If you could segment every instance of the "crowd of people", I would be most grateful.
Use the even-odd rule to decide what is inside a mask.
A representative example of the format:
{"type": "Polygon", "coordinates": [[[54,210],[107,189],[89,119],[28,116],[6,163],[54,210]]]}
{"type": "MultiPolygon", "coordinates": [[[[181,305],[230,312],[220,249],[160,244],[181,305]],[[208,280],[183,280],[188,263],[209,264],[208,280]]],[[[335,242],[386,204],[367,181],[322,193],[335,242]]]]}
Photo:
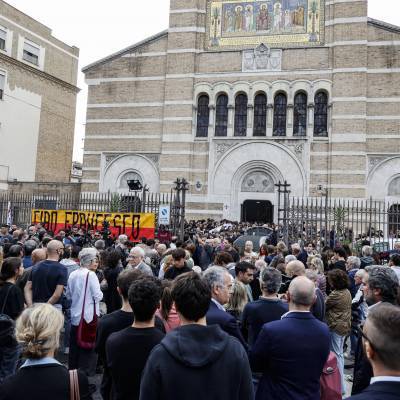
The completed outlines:
{"type": "Polygon", "coordinates": [[[365,243],[359,255],[348,246],[318,248],[318,243],[294,243],[288,246],[276,237],[257,248],[251,240],[239,248],[233,243],[251,224],[220,223],[209,220],[188,223],[183,241],[163,231],[154,239],[142,238],[139,243],[131,243],[124,234],[114,239],[102,232],[84,232],[77,227],[54,234],[38,224],[25,229],[3,225],[0,230],[0,400],[91,399],[98,390],[104,400],[202,399],[253,400],[335,400],[345,398],[351,387],[351,399],[400,399],[400,311],[399,303],[400,243],[392,251],[388,265],[377,265],[372,247],[365,243]],[[92,376],[102,373],[101,388],[95,386],[92,376]],[[345,367],[354,369],[352,374],[345,374],[345,367]]]}

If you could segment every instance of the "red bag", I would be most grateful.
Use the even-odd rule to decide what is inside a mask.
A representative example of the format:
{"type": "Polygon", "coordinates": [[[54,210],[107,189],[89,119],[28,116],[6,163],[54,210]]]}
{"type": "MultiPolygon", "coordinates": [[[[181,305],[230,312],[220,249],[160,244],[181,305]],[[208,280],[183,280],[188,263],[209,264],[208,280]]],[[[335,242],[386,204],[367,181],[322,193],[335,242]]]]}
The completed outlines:
{"type": "Polygon", "coordinates": [[[90,350],[95,347],[96,334],[98,318],[96,312],[96,305],[94,301],[94,305],[93,320],[89,323],[87,323],[84,318],[84,311],[85,305],[88,280],[90,272],[88,272],[86,279],[84,295],[83,303],[82,308],[81,319],[77,331],[77,344],[79,348],[90,350]]]}
{"type": "Polygon", "coordinates": [[[330,352],[328,359],[324,366],[322,374],[320,379],[321,395],[321,400],[342,400],[342,396],[341,377],[340,372],[337,365],[337,359],[335,353],[330,352]]]}

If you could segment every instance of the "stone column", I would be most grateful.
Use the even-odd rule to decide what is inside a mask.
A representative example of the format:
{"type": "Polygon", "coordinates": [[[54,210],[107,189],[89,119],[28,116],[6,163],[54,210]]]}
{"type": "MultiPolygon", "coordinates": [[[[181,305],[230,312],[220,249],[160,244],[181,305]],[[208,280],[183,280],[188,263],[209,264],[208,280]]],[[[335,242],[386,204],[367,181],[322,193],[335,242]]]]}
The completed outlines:
{"type": "Polygon", "coordinates": [[[307,107],[308,116],[307,119],[307,136],[311,138],[313,137],[314,131],[314,103],[309,103],[307,107]]]}
{"type": "Polygon", "coordinates": [[[286,136],[289,137],[293,137],[293,128],[294,110],[294,105],[292,104],[288,104],[287,107],[287,117],[286,132],[286,136]]]}
{"type": "Polygon", "coordinates": [[[252,104],[248,104],[247,111],[247,137],[249,137],[253,136],[253,132],[254,116],[254,105],[252,104]]]}
{"type": "Polygon", "coordinates": [[[197,105],[193,105],[192,110],[193,116],[192,133],[195,138],[197,135],[197,111],[198,109],[197,105]]]}
{"type": "Polygon", "coordinates": [[[268,137],[272,137],[273,135],[273,113],[274,105],[270,103],[270,104],[267,105],[267,126],[266,124],[267,129],[266,136],[268,137]]]}
{"type": "Polygon", "coordinates": [[[214,104],[210,104],[209,107],[209,130],[208,128],[209,133],[208,137],[214,137],[215,135],[215,106],[214,104]]]}
{"type": "Polygon", "coordinates": [[[331,103],[328,104],[327,117],[327,137],[329,137],[332,132],[332,122],[333,124],[332,118],[332,114],[333,104],[331,103]]]}
{"type": "Polygon", "coordinates": [[[232,137],[234,136],[234,106],[231,104],[229,104],[228,107],[228,123],[227,132],[227,136],[232,137]]]}

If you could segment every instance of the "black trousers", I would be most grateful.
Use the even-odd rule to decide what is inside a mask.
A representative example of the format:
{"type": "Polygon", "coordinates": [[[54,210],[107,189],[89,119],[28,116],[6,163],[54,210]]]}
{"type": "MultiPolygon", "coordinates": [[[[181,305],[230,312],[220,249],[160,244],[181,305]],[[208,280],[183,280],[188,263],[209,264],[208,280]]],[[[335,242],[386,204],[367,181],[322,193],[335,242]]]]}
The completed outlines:
{"type": "Polygon", "coordinates": [[[84,372],[88,376],[94,376],[96,368],[97,360],[97,355],[94,350],[95,349],[89,350],[80,348],[77,343],[77,333],[78,327],[73,325],[71,326],[70,339],[69,352],[68,365],[70,370],[79,369],[84,372]]]}

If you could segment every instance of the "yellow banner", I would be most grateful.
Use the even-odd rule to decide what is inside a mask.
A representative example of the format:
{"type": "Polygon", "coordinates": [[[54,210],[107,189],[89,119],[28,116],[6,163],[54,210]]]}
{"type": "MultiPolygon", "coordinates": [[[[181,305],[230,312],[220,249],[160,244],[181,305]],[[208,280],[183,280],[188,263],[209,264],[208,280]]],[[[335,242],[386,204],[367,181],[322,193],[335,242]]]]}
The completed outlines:
{"type": "Polygon", "coordinates": [[[68,231],[74,226],[85,230],[86,231],[93,230],[102,231],[104,226],[104,221],[108,222],[108,229],[114,237],[125,233],[131,241],[139,241],[141,237],[154,238],[155,230],[155,215],[148,213],[113,213],[86,211],[60,210],[50,210],[34,209],[32,212],[32,224],[40,223],[46,230],[51,231],[57,234],[61,231],[68,231]]]}

